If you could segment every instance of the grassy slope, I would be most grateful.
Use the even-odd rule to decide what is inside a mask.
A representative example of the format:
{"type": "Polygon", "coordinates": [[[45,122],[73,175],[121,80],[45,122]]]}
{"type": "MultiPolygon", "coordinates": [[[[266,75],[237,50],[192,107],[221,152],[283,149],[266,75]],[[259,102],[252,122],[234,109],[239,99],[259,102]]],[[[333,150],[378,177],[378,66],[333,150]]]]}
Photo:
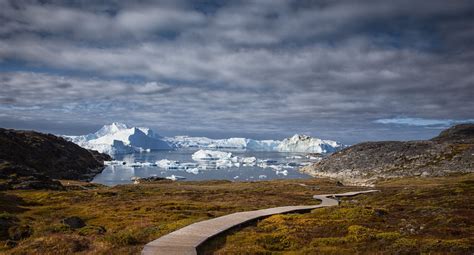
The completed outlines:
{"type": "Polygon", "coordinates": [[[389,181],[379,185],[380,193],[360,196],[343,200],[340,207],[319,209],[307,214],[293,214],[272,216],[253,225],[214,240],[205,247],[205,251],[220,254],[365,254],[369,253],[400,254],[417,254],[421,253],[440,254],[474,254],[474,173],[469,175],[438,178],[408,178],[389,181]]]}
{"type": "Polygon", "coordinates": [[[157,184],[135,185],[127,185],[110,188],[97,185],[89,185],[90,190],[77,189],[76,183],[70,182],[69,191],[12,191],[0,192],[0,220],[15,218],[17,227],[10,228],[10,232],[24,233],[29,231],[33,235],[19,240],[16,244],[11,241],[0,243],[0,253],[27,254],[65,254],[75,252],[101,254],[122,254],[139,253],[144,244],[165,234],[194,222],[220,216],[234,212],[288,205],[309,204],[318,204],[310,198],[314,193],[333,192],[344,192],[356,188],[344,187],[337,187],[334,182],[323,180],[297,180],[293,181],[279,181],[236,183],[225,181],[187,182],[164,182],[157,184]],[[86,221],[87,227],[74,230],[62,224],[60,220],[70,216],[78,216],[86,221]],[[300,186],[298,183],[305,183],[309,185],[318,185],[320,190],[300,186]]]}

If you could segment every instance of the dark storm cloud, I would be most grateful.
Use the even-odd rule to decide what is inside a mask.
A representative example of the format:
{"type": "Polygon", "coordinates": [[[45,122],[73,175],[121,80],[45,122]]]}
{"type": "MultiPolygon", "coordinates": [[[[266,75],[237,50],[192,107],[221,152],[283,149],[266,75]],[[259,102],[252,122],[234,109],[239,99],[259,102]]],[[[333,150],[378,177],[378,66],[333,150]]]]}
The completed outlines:
{"type": "Polygon", "coordinates": [[[266,1],[234,1],[225,3],[210,1],[6,1],[0,2],[0,67],[6,69],[0,74],[0,118],[13,123],[15,118],[24,123],[48,119],[53,122],[99,123],[121,121],[156,127],[164,132],[172,131],[176,133],[226,130],[228,134],[253,134],[257,136],[280,136],[300,132],[352,142],[367,139],[397,138],[394,129],[406,124],[398,138],[412,138],[425,132],[423,126],[400,123],[399,119],[444,120],[459,121],[473,119],[474,71],[474,4],[470,0],[448,1],[440,0],[428,1],[289,1],[270,0],[266,1]]]}

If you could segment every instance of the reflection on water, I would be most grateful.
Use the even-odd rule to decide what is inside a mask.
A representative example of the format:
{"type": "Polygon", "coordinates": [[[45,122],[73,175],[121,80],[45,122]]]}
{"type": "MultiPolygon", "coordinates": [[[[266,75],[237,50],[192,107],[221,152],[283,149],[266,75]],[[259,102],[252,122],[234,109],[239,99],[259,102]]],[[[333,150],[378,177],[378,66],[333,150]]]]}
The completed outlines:
{"type": "Polygon", "coordinates": [[[256,157],[258,162],[252,165],[241,164],[240,166],[233,165],[229,167],[221,168],[216,167],[216,162],[199,162],[200,171],[187,171],[183,169],[167,169],[156,166],[154,163],[160,160],[166,159],[183,163],[198,163],[190,157],[196,150],[176,150],[174,151],[154,151],[146,153],[139,153],[123,155],[116,155],[114,160],[126,162],[126,165],[111,165],[106,167],[103,172],[95,177],[93,182],[109,185],[126,184],[131,182],[131,177],[145,177],[154,176],[167,177],[172,175],[185,177],[188,180],[198,180],[221,179],[240,181],[265,180],[274,179],[287,179],[308,178],[310,177],[297,171],[300,166],[316,160],[306,158],[304,154],[296,153],[264,152],[232,151],[233,155],[240,157],[256,157]],[[153,163],[153,166],[148,166],[130,167],[134,162],[148,162],[153,163]],[[207,170],[203,170],[202,166],[208,164],[207,170]]]}

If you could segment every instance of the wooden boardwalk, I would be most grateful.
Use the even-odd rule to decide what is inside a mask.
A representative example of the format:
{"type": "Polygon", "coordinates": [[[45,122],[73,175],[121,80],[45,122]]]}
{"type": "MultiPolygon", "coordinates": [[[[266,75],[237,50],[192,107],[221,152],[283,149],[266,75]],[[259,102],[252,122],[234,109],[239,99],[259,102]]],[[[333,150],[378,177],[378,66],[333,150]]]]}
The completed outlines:
{"type": "Polygon", "coordinates": [[[302,206],[288,206],[271,208],[252,211],[240,212],[235,213],[204,221],[198,222],[187,226],[161,237],[145,245],[142,251],[143,255],[161,254],[168,255],[197,255],[197,247],[207,240],[231,228],[250,221],[276,214],[305,211],[324,207],[337,206],[339,203],[336,197],[348,197],[360,194],[374,192],[378,190],[368,190],[366,191],[350,192],[338,194],[333,194],[315,195],[312,197],[322,202],[318,205],[302,206]]]}

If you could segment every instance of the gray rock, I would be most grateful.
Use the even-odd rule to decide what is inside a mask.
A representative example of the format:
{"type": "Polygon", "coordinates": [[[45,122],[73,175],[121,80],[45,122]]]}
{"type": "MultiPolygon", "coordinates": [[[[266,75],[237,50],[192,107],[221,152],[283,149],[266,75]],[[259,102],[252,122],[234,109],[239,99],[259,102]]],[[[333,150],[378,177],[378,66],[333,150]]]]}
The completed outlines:
{"type": "Polygon", "coordinates": [[[334,178],[348,184],[366,186],[371,186],[378,180],[408,176],[442,176],[453,173],[461,173],[474,172],[474,124],[463,124],[451,128],[442,132],[439,136],[427,141],[411,141],[403,142],[397,141],[375,142],[365,142],[349,147],[337,152],[315,164],[302,168],[301,171],[314,176],[334,178]]]}
{"type": "Polygon", "coordinates": [[[72,216],[64,219],[62,221],[63,224],[67,225],[73,229],[77,229],[86,226],[85,222],[80,218],[76,216],[72,216]]]}

